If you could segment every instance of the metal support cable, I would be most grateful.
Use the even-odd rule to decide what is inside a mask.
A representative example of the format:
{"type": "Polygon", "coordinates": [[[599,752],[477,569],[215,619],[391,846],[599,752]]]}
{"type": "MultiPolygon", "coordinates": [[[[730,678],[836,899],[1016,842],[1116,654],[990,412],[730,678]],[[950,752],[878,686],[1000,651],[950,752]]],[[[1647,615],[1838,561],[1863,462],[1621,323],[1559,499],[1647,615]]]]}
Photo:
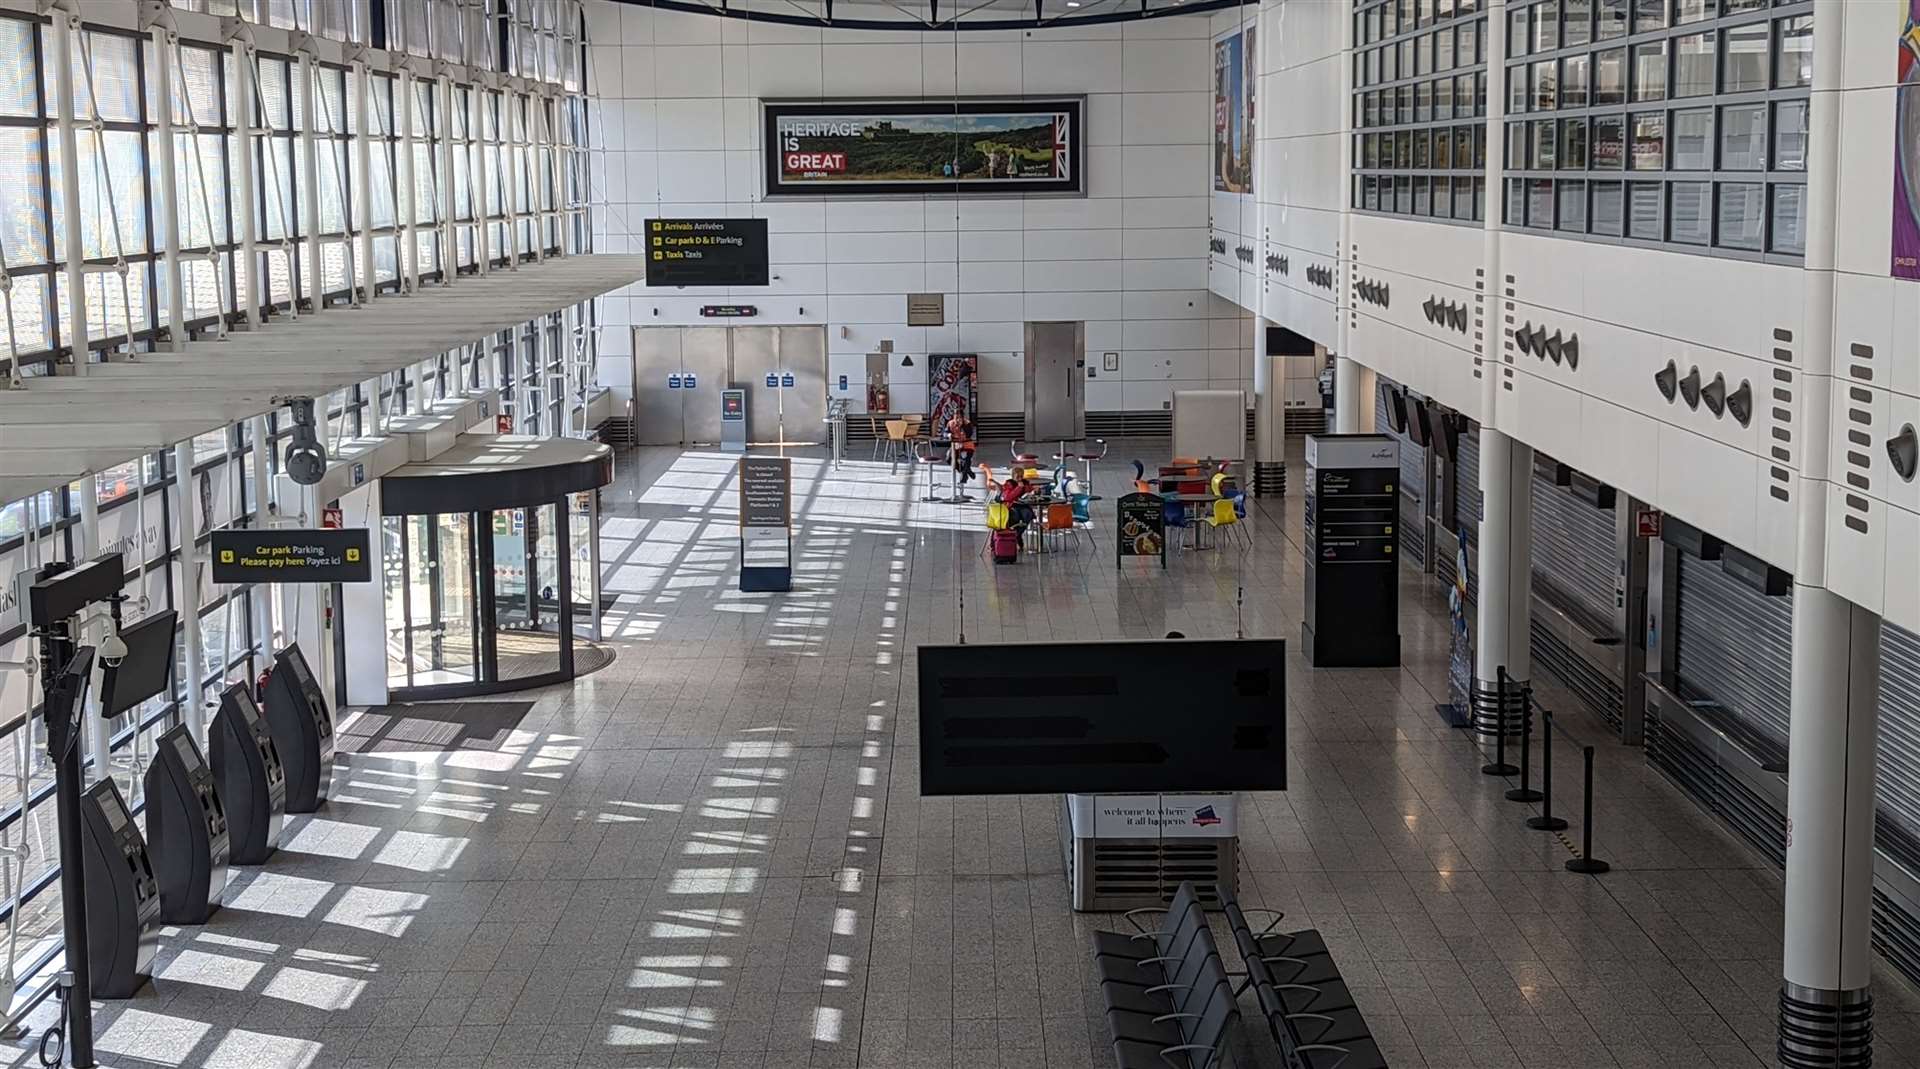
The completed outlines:
{"type": "MultiPolygon", "coordinates": [[[[108,165],[104,134],[105,124],[98,101],[94,72],[94,59],[90,31],[83,30],[79,37],[83,74],[91,117],[87,124],[92,136],[96,182],[95,197],[95,214],[97,219],[101,195],[104,188],[114,247],[114,259],[106,269],[118,274],[121,285],[127,355],[134,356],[134,327],[130,297],[130,267],[125,257],[124,242],[120,227],[118,200],[108,165]]],[[[84,257],[84,249],[68,249],[69,257],[84,257]]],[[[67,161],[69,166],[78,167],[78,160],[67,161]]]]}
{"type": "MultiPolygon", "coordinates": [[[[206,228],[208,243],[206,258],[214,275],[218,315],[216,334],[221,341],[228,338],[228,320],[231,309],[227,288],[221,281],[221,258],[211,203],[211,195],[200,145],[201,130],[191,93],[181,79],[180,94],[186,114],[188,135],[198,194],[198,201],[206,228]]],[[[176,72],[185,72],[185,53],[176,35],[173,44],[176,72]]]]}

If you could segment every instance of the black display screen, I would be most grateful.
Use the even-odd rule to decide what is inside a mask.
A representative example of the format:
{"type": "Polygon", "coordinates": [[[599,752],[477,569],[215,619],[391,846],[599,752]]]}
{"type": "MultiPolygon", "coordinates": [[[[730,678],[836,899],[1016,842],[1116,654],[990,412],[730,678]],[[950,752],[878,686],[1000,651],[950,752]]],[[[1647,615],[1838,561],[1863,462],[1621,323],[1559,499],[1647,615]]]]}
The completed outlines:
{"type": "Polygon", "coordinates": [[[925,796],[1152,791],[1285,790],[1285,642],[1279,639],[1159,641],[945,646],[919,647],[921,793],[925,796]]]}
{"type": "Polygon", "coordinates": [[[169,610],[155,613],[118,632],[127,647],[127,655],[115,666],[109,665],[103,672],[101,688],[101,710],[104,717],[112,718],[134,708],[147,699],[168,691],[173,671],[177,612],[169,610]]]}

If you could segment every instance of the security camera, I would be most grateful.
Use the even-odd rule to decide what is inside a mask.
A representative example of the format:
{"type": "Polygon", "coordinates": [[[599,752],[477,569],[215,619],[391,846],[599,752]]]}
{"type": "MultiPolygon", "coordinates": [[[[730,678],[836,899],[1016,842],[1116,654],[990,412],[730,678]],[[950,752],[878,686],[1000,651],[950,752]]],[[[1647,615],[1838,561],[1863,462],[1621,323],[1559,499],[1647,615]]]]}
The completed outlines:
{"type": "Polygon", "coordinates": [[[103,666],[116,669],[129,653],[127,645],[116,630],[110,630],[96,648],[103,666]]]}
{"type": "Polygon", "coordinates": [[[288,401],[292,422],[290,439],[283,458],[284,469],[296,485],[315,485],[322,479],[328,462],[327,452],[317,435],[313,398],[300,398],[288,401]]]}

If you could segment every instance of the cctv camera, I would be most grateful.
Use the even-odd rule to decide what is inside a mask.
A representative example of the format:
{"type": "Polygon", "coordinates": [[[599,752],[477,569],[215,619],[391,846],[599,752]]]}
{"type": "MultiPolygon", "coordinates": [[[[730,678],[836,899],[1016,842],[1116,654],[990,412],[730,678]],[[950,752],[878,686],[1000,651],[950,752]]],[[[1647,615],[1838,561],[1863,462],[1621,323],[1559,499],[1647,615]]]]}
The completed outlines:
{"type": "Polygon", "coordinates": [[[290,439],[283,458],[284,470],[296,485],[315,485],[323,477],[328,459],[326,450],[318,438],[315,424],[314,403],[311,398],[289,400],[288,405],[292,420],[290,439]]]}
{"type": "Polygon", "coordinates": [[[117,668],[129,652],[127,645],[116,630],[109,630],[105,637],[98,645],[97,651],[103,665],[109,668],[117,668]]]}

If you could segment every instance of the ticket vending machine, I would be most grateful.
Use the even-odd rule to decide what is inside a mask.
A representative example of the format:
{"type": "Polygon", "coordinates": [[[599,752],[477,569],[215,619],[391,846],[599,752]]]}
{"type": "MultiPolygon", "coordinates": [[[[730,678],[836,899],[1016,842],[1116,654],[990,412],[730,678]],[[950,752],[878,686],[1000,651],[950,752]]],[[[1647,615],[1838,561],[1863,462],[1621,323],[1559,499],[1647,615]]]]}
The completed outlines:
{"type": "Polygon", "coordinates": [[[231,864],[261,865],[276,850],[285,811],[285,775],[274,739],[244,683],[234,685],[223,692],[220,708],[210,728],[210,762],[228,823],[231,864]]]}
{"type": "Polygon", "coordinates": [[[721,447],[723,451],[746,452],[748,421],[746,391],[740,388],[729,387],[721,391],[721,447]]]}
{"type": "Polygon", "coordinates": [[[105,999],[128,999],[149,980],[158,942],[158,925],[161,906],[159,888],[144,840],[113,781],[105,778],[87,790],[81,807],[85,848],[84,873],[91,997],[105,999]]]}
{"type": "Polygon", "coordinates": [[[327,799],[334,755],[334,731],[331,712],[318,684],[297,644],[290,644],[275,654],[275,666],[270,674],[264,698],[266,720],[283,763],[286,777],[285,804],[287,813],[312,813],[327,799]]]}
{"type": "Polygon", "coordinates": [[[220,905],[226,884],[230,851],[228,823],[212,770],[184,726],[176,726],[157,739],[155,759],[145,774],[147,839],[151,845],[161,902],[161,921],[172,924],[203,924],[220,905]]]}

